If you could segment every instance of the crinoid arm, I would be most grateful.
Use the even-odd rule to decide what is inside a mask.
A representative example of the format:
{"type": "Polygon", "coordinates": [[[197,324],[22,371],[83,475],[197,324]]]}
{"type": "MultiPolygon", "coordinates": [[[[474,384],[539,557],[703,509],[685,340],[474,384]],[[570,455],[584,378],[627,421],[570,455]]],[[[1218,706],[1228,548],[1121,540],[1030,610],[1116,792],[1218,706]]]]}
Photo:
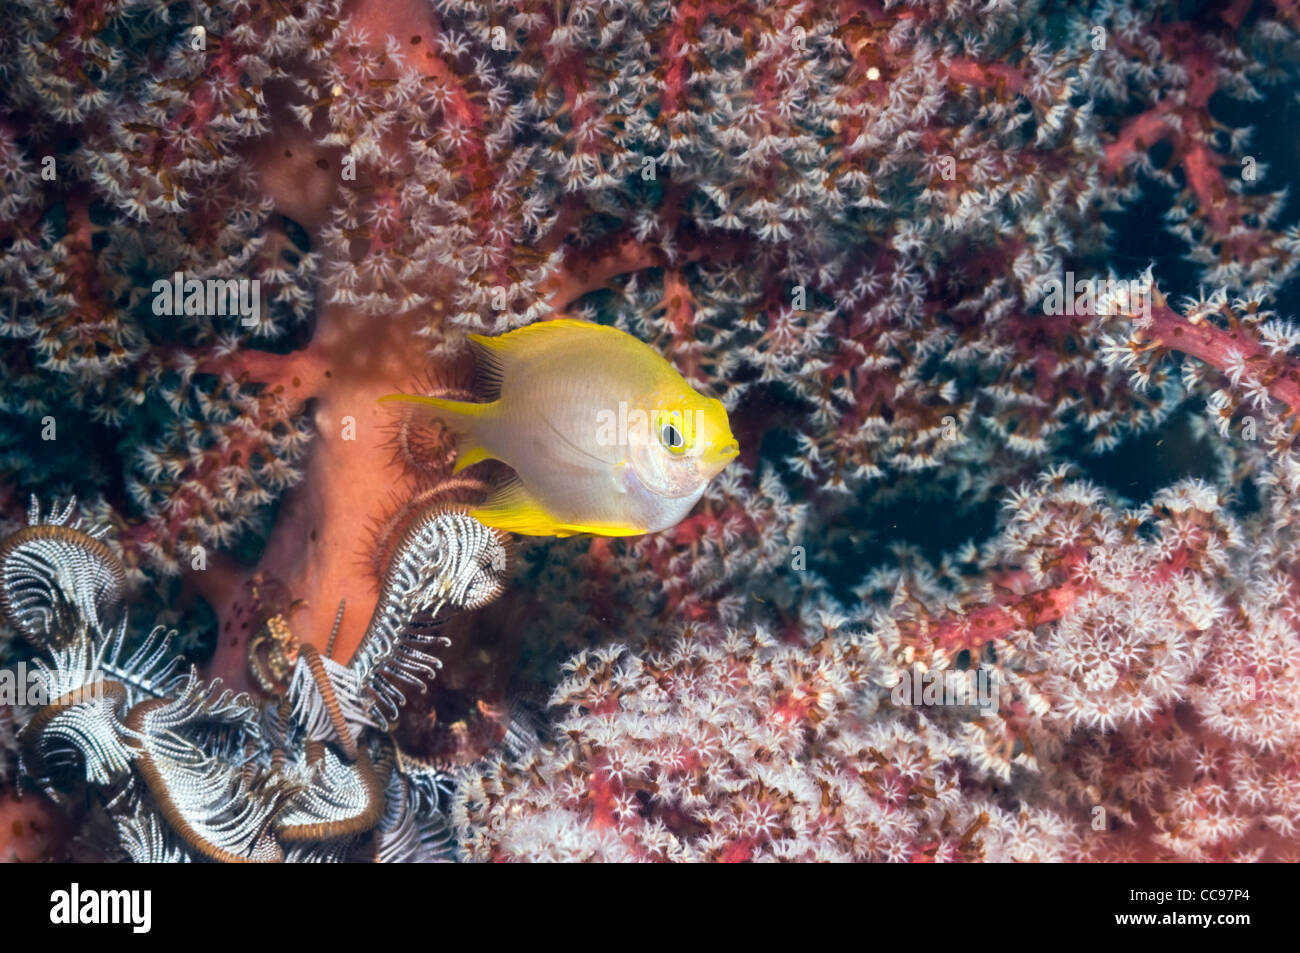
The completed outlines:
{"type": "Polygon", "coordinates": [[[481,524],[460,508],[436,506],[414,518],[393,553],[371,623],[349,666],[357,674],[362,695],[368,700],[368,714],[384,727],[392,725],[411,690],[421,691],[442,665],[433,651],[448,641],[435,632],[445,609],[475,610],[491,602],[504,590],[511,551],[506,536],[481,524]]]}
{"type": "Polygon", "coordinates": [[[503,590],[511,552],[502,537],[456,508],[435,507],[419,514],[398,544],[366,638],[348,666],[333,661],[310,645],[300,646],[288,692],[260,703],[204,678],[172,651],[172,634],[159,627],[133,640],[126,617],[119,618],[125,574],[100,532],[82,529],[70,506],[43,520],[34,502],[30,526],[0,543],[5,617],[45,654],[33,664],[44,702],[23,714],[19,764],[28,778],[57,801],[90,798],[110,827],[105,833],[116,854],[141,862],[192,860],[235,862],[447,859],[453,849],[444,810],[448,776],[437,768],[404,759],[381,730],[393,725],[408,691],[422,690],[438,670],[436,627],[448,611],[480,608],[503,590]]]}

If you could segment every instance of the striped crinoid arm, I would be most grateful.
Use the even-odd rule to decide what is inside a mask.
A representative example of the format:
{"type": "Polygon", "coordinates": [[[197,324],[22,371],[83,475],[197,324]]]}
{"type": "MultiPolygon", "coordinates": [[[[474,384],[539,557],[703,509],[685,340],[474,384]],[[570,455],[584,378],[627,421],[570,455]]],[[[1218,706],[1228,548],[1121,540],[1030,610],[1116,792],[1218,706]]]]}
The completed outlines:
{"type": "Polygon", "coordinates": [[[50,649],[48,661],[37,658],[32,664],[37,679],[36,684],[44,698],[51,699],[81,693],[89,696],[101,682],[110,681],[121,685],[126,694],[125,704],[129,707],[144,699],[172,696],[184,690],[193,679],[193,674],[180,673],[181,659],[170,652],[170,642],[174,632],[164,633],[163,627],[157,627],[129,654],[124,652],[128,640],[126,624],[124,619],[113,632],[102,639],[94,640],[84,631],[74,640],[50,649]]]}
{"type": "Polygon", "coordinates": [[[229,693],[213,696],[211,688],[187,692],[177,699],[150,699],[131,708],[125,719],[136,750],[135,766],[157,810],[172,832],[192,851],[211,860],[230,863],[279,862],[285,855],[274,835],[274,819],[295,790],[283,774],[257,773],[250,779],[239,764],[226,757],[215,757],[176,731],[201,719],[206,714],[218,720],[234,716],[238,710],[229,693]]]}
{"type": "Polygon", "coordinates": [[[314,647],[309,644],[301,646],[287,697],[292,707],[291,716],[304,730],[309,740],[337,742],[350,761],[358,757],[357,739],[364,727],[375,725],[359,695],[360,681],[355,671],[321,655],[314,647]]]}
{"type": "Polygon", "coordinates": [[[378,526],[372,551],[372,563],[376,576],[382,579],[393,555],[412,519],[437,506],[454,507],[480,500],[489,492],[490,485],[482,480],[461,475],[443,479],[431,486],[400,502],[390,517],[378,526]]]}
{"type": "Polygon", "coordinates": [[[193,672],[187,674],[181,670],[183,663],[180,656],[172,654],[171,643],[176,631],[165,631],[162,626],[156,626],[137,647],[124,657],[127,642],[126,627],[124,622],[111,637],[102,642],[96,657],[95,668],[103,677],[119,681],[127,688],[129,706],[149,698],[161,698],[175,695],[183,691],[193,680],[193,672]]]}
{"type": "Polygon", "coordinates": [[[444,604],[466,610],[478,609],[496,599],[504,589],[511,551],[508,537],[474,519],[462,506],[437,506],[425,511],[408,529],[390,564],[384,590],[396,597],[401,612],[409,619],[437,612],[444,604]]]}
{"type": "Polygon", "coordinates": [[[183,692],[196,678],[178,673],[179,660],[169,652],[169,638],[157,627],[135,651],[125,654],[126,626],[124,620],[112,635],[95,643],[84,630],[73,642],[51,648],[48,660],[34,659],[29,688],[48,701],[32,715],[21,735],[23,769],[53,797],[62,783],[78,777],[86,783],[104,785],[115,781],[128,769],[135,750],[124,722],[127,709],[145,699],[163,698],[183,692]]]}
{"type": "Polygon", "coordinates": [[[72,641],[49,648],[49,660],[36,659],[32,664],[34,678],[28,685],[46,702],[33,715],[21,734],[24,772],[39,780],[48,793],[54,796],[56,787],[78,775],[86,783],[106,785],[126,772],[133,755],[122,720],[127,708],[145,697],[160,697],[185,683],[175,672],[177,663],[167,650],[168,639],[157,628],[136,651],[123,658],[126,630],[124,621],[111,636],[94,643],[85,629],[72,641]]]}
{"type": "Polygon", "coordinates": [[[286,843],[333,841],[352,841],[374,828],[384,816],[387,774],[372,763],[369,752],[363,747],[357,751],[355,761],[350,763],[337,755],[328,746],[308,746],[305,761],[286,770],[290,776],[300,775],[300,790],[291,797],[275,821],[276,835],[286,843]]]}
{"type": "Polygon", "coordinates": [[[348,666],[357,674],[362,696],[369,703],[368,715],[386,729],[396,720],[409,690],[423,691],[442,665],[434,653],[438,646],[451,644],[432,631],[445,607],[474,610],[490,603],[504,590],[512,550],[505,536],[477,521],[460,507],[439,505],[414,517],[394,550],[386,572],[377,606],[365,635],[348,666]]]}
{"type": "Polygon", "coordinates": [[[440,772],[408,773],[409,766],[403,766],[404,770],[395,770],[391,773],[386,794],[386,811],[369,845],[366,859],[381,863],[424,863],[453,859],[455,847],[454,836],[442,807],[444,791],[441,785],[449,786],[453,783],[449,775],[440,772]]]}
{"type": "MultiPolygon", "coordinates": [[[[195,748],[205,757],[213,757],[234,763],[240,763],[250,746],[261,748],[264,742],[262,712],[252,705],[248,696],[223,688],[220,679],[209,681],[200,678],[197,669],[191,668],[172,692],[155,700],[161,703],[149,709],[148,730],[164,742],[173,739],[178,743],[195,748]]],[[[135,712],[140,705],[133,705],[130,712],[135,712]]]]}
{"type": "Polygon", "coordinates": [[[64,508],[42,519],[37,499],[32,497],[28,512],[28,526],[0,541],[0,610],[10,624],[32,642],[45,647],[55,647],[73,641],[83,629],[98,634],[111,624],[121,605],[126,583],[126,571],[118,557],[103,539],[108,527],[83,527],[81,517],[74,517],[77,502],[73,497],[64,508]]]}
{"type": "Polygon", "coordinates": [[[406,863],[448,861],[454,857],[454,839],[442,804],[455,782],[450,773],[409,763],[389,740],[371,735],[371,745],[361,749],[356,765],[346,765],[321,745],[315,759],[312,787],[295,798],[279,819],[279,835],[286,844],[287,862],[355,862],[406,863]]]}
{"type": "Polygon", "coordinates": [[[22,771],[39,781],[48,794],[55,797],[58,779],[76,774],[90,784],[108,785],[127,773],[133,757],[121,719],[128,695],[126,687],[119,682],[101,681],[81,685],[57,697],[39,709],[25,727],[20,737],[22,771]]]}
{"type": "Polygon", "coordinates": [[[190,863],[195,857],[185,849],[177,837],[157,814],[138,802],[128,811],[122,812],[116,818],[117,833],[121,848],[133,863],[190,863]]]}

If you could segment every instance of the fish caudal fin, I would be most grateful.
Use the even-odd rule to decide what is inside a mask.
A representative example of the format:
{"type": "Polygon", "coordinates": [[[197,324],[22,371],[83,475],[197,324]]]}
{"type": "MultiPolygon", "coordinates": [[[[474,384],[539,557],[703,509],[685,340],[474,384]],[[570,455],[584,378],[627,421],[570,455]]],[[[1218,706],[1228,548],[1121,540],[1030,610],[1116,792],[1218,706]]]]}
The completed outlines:
{"type": "Polygon", "coordinates": [[[429,416],[440,420],[451,430],[457,434],[457,459],[452,473],[458,473],[469,466],[487,459],[493,459],[493,455],[478,441],[478,434],[483,420],[493,412],[496,404],[456,401],[420,395],[402,394],[389,394],[378,399],[379,404],[391,404],[400,403],[420,409],[429,416]]]}
{"type": "Polygon", "coordinates": [[[585,533],[604,536],[626,536],[643,534],[645,530],[639,527],[572,523],[556,517],[531,495],[516,477],[502,486],[480,506],[471,509],[470,515],[487,526],[500,530],[525,535],[567,537],[585,533]]]}

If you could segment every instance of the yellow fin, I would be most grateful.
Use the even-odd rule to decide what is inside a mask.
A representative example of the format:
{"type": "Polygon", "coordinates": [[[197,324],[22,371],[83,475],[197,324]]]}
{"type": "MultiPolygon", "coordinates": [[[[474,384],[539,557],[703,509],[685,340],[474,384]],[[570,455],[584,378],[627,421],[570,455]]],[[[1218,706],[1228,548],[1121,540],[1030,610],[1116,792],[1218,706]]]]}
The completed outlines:
{"type": "Polygon", "coordinates": [[[461,419],[476,419],[484,416],[494,409],[494,403],[488,403],[457,401],[421,395],[400,393],[384,395],[376,401],[381,404],[404,403],[423,407],[433,415],[442,419],[450,425],[461,419]]]}
{"type": "Polygon", "coordinates": [[[555,517],[533,498],[516,478],[498,490],[484,504],[471,510],[469,514],[489,527],[522,535],[567,537],[585,533],[603,536],[627,536],[644,534],[644,528],[621,525],[604,525],[569,523],[555,517]]]}
{"type": "Polygon", "coordinates": [[[420,408],[430,416],[441,420],[446,426],[457,434],[457,459],[453,470],[454,474],[482,460],[494,459],[493,455],[477,441],[475,424],[493,412],[496,406],[492,403],[464,402],[411,394],[390,394],[377,399],[380,404],[403,403],[420,408]]]}
{"type": "Polygon", "coordinates": [[[494,459],[490,453],[484,448],[471,442],[468,438],[463,438],[457,442],[457,457],[452,473],[456,474],[468,467],[485,460],[494,459]]]}
{"type": "Polygon", "coordinates": [[[537,346],[560,340],[555,337],[556,331],[622,335],[617,329],[571,318],[561,318],[536,322],[497,336],[473,334],[467,335],[475,352],[477,374],[475,384],[476,390],[484,399],[494,400],[500,395],[503,383],[514,363],[532,356],[537,346]]]}
{"type": "Polygon", "coordinates": [[[508,352],[525,345],[528,339],[543,334],[552,333],[559,329],[579,330],[597,333],[607,333],[622,334],[617,329],[587,321],[570,318],[557,318],[548,320],[535,322],[497,336],[470,334],[469,339],[476,345],[488,351],[508,352]]]}

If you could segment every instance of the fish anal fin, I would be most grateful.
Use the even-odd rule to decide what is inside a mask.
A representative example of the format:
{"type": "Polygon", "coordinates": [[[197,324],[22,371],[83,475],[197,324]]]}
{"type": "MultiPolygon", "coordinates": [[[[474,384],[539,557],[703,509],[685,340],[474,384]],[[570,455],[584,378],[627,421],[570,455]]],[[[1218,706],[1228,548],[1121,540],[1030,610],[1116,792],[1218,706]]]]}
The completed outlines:
{"type": "Polygon", "coordinates": [[[458,452],[456,461],[452,472],[456,474],[469,467],[485,460],[494,459],[490,452],[481,446],[472,443],[467,439],[463,439],[458,445],[458,452]]]}
{"type": "Polygon", "coordinates": [[[574,523],[555,516],[533,497],[516,477],[502,486],[483,504],[471,510],[471,516],[490,527],[523,535],[567,537],[586,533],[603,536],[627,536],[644,534],[645,530],[639,527],[574,523]]]}

